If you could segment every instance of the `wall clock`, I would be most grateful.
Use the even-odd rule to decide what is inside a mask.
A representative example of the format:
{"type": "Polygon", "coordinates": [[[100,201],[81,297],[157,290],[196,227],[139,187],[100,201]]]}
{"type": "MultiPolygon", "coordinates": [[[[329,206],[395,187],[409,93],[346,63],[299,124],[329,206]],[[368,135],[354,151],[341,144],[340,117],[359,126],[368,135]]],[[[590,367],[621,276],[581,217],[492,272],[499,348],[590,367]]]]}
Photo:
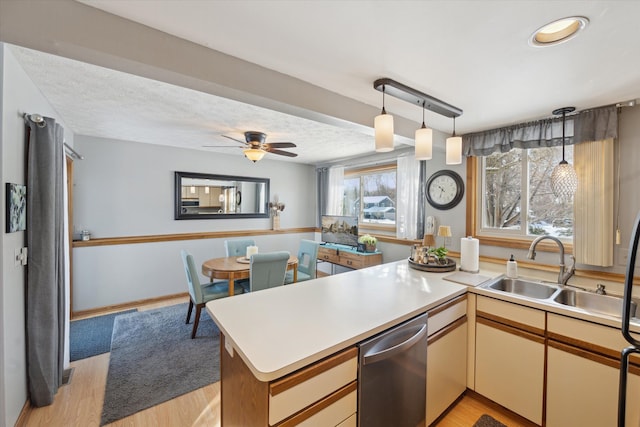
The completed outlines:
{"type": "Polygon", "coordinates": [[[427,182],[427,200],[432,207],[441,210],[447,210],[452,208],[459,204],[463,197],[464,193],[464,183],[460,175],[451,170],[441,170],[431,175],[427,182]]]}

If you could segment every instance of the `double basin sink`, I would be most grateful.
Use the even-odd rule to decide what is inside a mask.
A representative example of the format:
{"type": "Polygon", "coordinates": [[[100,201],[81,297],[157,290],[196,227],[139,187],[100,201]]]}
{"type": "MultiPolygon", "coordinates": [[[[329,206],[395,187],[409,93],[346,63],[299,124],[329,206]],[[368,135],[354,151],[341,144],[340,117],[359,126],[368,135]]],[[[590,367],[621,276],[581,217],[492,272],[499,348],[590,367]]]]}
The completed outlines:
{"type": "MultiPolygon", "coordinates": [[[[529,298],[552,304],[559,304],[565,306],[578,308],[591,313],[602,314],[622,318],[623,299],[618,297],[598,294],[591,292],[561,287],[557,285],[539,282],[523,279],[513,279],[501,276],[479,286],[482,288],[512,294],[529,298]]],[[[636,317],[637,304],[632,300],[630,310],[630,317],[636,317]]]]}

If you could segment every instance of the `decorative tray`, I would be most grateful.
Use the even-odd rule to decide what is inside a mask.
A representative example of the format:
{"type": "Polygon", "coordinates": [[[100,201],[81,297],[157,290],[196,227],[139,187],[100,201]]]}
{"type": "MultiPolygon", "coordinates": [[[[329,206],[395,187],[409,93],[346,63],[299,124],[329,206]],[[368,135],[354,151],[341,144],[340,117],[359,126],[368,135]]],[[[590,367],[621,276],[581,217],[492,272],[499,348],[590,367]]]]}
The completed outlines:
{"type": "Polygon", "coordinates": [[[251,262],[250,259],[249,259],[245,257],[240,257],[235,260],[239,263],[245,264],[249,264],[251,262]]]}
{"type": "Polygon", "coordinates": [[[433,263],[425,264],[414,262],[409,256],[408,261],[410,267],[417,270],[429,272],[447,272],[456,270],[456,264],[454,260],[447,258],[447,264],[437,264],[433,263]]]}

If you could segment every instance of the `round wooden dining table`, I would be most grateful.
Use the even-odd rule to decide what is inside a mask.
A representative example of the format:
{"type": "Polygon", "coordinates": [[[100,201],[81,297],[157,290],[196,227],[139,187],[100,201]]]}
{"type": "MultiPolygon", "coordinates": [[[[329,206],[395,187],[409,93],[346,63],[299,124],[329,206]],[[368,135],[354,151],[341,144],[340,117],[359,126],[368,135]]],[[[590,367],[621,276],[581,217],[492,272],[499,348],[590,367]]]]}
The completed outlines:
{"type": "MultiPolygon", "coordinates": [[[[229,281],[229,296],[234,296],[234,281],[238,279],[250,278],[250,261],[243,257],[223,257],[206,260],[202,263],[202,274],[208,277],[213,281],[213,279],[224,279],[229,281]]],[[[298,259],[294,256],[290,256],[287,266],[287,270],[293,270],[293,283],[297,282],[297,273],[298,259]]]]}

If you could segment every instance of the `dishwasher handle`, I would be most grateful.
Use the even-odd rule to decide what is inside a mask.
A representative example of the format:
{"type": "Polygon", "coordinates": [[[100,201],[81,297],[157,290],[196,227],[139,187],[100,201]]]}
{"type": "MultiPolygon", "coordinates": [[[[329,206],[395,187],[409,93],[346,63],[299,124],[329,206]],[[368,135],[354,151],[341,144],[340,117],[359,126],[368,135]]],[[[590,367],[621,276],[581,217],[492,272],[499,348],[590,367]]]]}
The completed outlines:
{"type": "Polygon", "coordinates": [[[371,354],[366,354],[362,359],[363,366],[364,365],[375,363],[392,357],[402,352],[416,344],[421,339],[427,334],[427,326],[425,323],[413,336],[401,343],[396,345],[371,354]]]}

